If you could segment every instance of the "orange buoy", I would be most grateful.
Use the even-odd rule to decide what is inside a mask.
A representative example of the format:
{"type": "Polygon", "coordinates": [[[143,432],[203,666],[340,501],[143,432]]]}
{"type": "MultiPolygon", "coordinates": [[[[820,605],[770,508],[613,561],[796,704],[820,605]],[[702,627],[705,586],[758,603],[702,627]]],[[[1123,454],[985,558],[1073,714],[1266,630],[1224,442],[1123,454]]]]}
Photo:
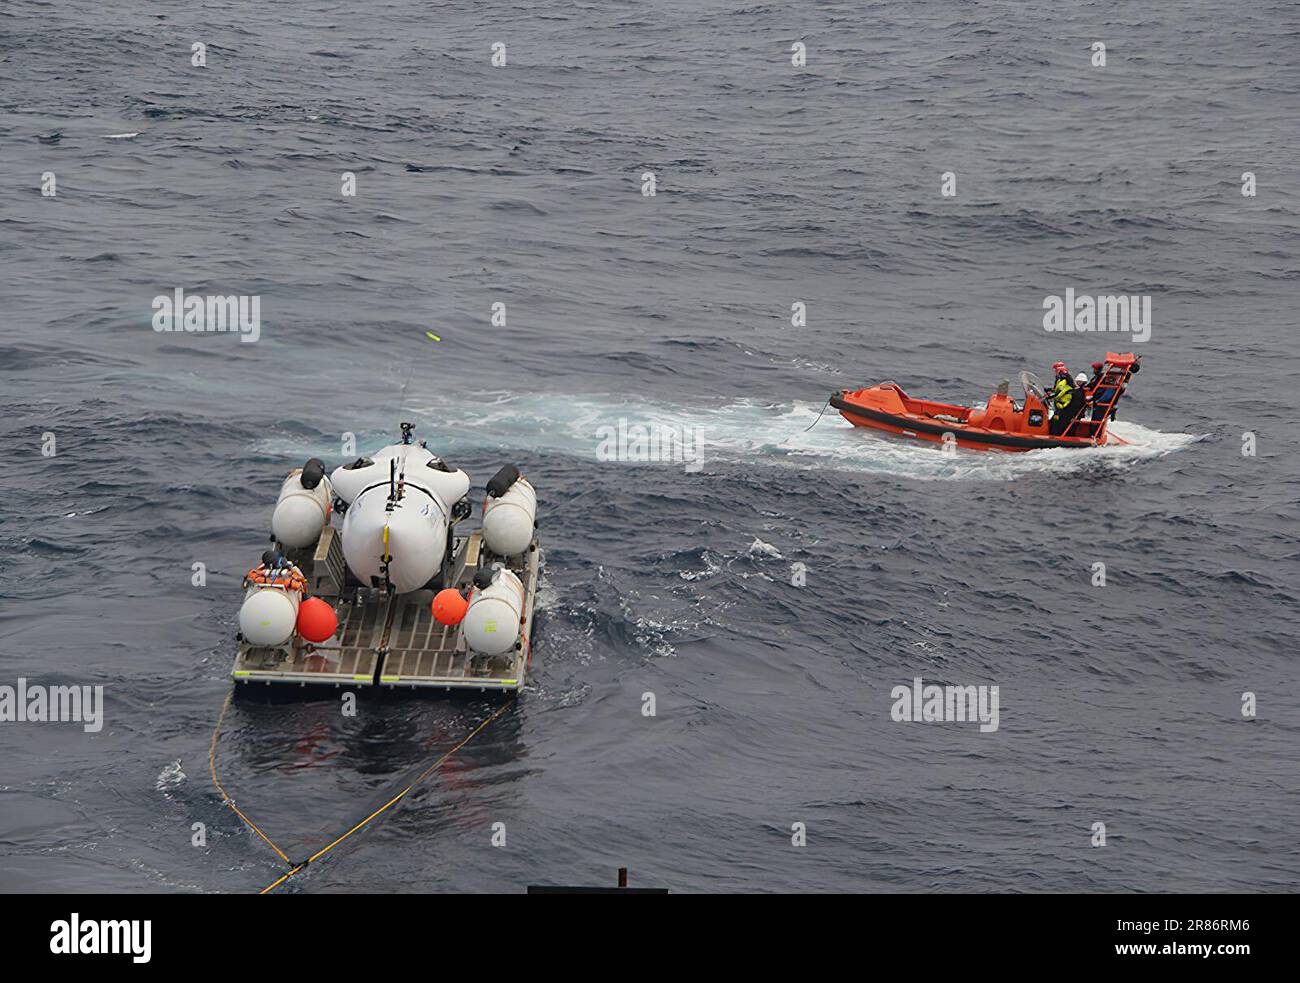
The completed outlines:
{"type": "Polygon", "coordinates": [[[455,588],[446,588],[437,593],[432,602],[431,609],[433,616],[440,623],[449,626],[459,624],[465,614],[468,607],[468,601],[455,588]]]}
{"type": "Polygon", "coordinates": [[[331,605],[320,598],[313,597],[303,600],[299,608],[296,625],[298,633],[301,637],[312,643],[321,643],[332,637],[337,628],[337,617],[331,605]]]}

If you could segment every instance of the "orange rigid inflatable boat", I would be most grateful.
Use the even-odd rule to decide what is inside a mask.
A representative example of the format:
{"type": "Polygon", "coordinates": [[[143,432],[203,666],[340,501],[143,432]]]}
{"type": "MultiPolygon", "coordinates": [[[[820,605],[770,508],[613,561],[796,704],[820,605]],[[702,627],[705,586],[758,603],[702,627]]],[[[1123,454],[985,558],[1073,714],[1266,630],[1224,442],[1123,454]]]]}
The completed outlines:
{"type": "Polygon", "coordinates": [[[1138,372],[1140,355],[1107,353],[1105,363],[1084,388],[1089,404],[1061,436],[1052,435],[1049,428],[1048,397],[1041,383],[1029,372],[1019,373],[1025,396],[1022,402],[1011,400],[1004,383],[983,408],[959,406],[908,396],[896,382],[886,382],[860,390],[845,390],[832,395],[829,403],[854,426],[867,427],[921,440],[942,443],[947,439],[963,447],[982,450],[1021,451],[1049,448],[1075,448],[1125,444],[1125,440],[1108,432],[1107,425],[1131,375],[1138,372]]]}

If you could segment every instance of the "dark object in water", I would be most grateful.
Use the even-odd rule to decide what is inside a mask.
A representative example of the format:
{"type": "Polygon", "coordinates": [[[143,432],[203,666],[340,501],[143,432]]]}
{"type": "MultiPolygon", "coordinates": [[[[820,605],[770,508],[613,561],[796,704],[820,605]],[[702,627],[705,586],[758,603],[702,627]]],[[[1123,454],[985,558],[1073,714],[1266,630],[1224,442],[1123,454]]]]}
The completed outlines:
{"type": "Polygon", "coordinates": [[[665,895],[669,893],[668,888],[628,888],[628,869],[624,867],[618,870],[618,887],[572,886],[528,885],[526,894],[648,894],[665,895]]]}

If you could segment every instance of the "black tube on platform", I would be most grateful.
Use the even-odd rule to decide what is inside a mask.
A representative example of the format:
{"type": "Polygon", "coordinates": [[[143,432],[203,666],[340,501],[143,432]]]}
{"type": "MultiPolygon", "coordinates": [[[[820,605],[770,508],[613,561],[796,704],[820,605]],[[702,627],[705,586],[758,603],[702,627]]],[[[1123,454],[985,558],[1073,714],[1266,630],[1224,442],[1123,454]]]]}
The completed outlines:
{"type": "Polygon", "coordinates": [[[300,481],[303,487],[310,490],[318,486],[325,475],[324,463],[317,458],[311,458],[305,463],[300,477],[300,481]]]}
{"type": "Polygon", "coordinates": [[[500,498],[520,477],[520,470],[514,465],[504,465],[487,484],[487,494],[493,498],[500,498]]]}

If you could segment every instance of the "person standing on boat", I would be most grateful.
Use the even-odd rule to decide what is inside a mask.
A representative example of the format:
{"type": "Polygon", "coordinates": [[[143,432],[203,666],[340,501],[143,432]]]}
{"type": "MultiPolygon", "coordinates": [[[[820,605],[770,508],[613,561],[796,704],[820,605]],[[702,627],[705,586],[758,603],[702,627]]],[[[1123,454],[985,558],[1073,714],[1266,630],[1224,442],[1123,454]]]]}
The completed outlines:
{"type": "Polygon", "coordinates": [[[1085,436],[1077,432],[1078,428],[1073,427],[1074,422],[1082,419],[1090,399],[1088,393],[1089,379],[1086,373],[1080,371],[1073,379],[1073,399],[1062,413],[1063,420],[1060,433],[1065,436],[1085,436]]]}
{"type": "Polygon", "coordinates": [[[1095,389],[1103,376],[1104,363],[1100,361],[1096,361],[1091,364],[1093,372],[1092,378],[1088,381],[1088,389],[1090,392],[1095,389]]]}
{"type": "Polygon", "coordinates": [[[1074,392],[1075,388],[1064,362],[1057,361],[1053,366],[1056,376],[1048,398],[1053,411],[1048,431],[1054,436],[1060,436],[1067,421],[1065,413],[1075,400],[1074,392]]]}

